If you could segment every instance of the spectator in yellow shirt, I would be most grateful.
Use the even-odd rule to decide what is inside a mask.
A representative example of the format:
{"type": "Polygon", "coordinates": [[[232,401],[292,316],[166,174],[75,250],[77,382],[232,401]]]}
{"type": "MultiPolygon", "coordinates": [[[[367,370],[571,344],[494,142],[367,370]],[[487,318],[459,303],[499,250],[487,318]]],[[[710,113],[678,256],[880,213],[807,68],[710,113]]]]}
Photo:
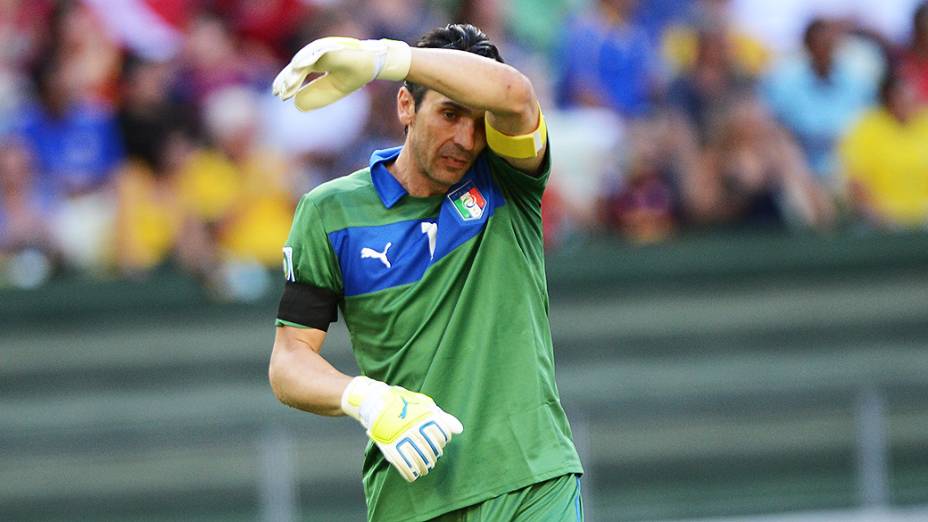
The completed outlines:
{"type": "Polygon", "coordinates": [[[919,109],[914,88],[908,80],[891,73],[884,80],[880,88],[880,104],[862,116],[843,140],[840,151],[852,207],[858,215],[873,225],[882,228],[925,227],[928,223],[928,109],[919,109]]]}
{"type": "Polygon", "coordinates": [[[295,201],[289,167],[283,157],[258,142],[258,97],[245,87],[228,87],[216,91],[207,98],[204,108],[204,121],[208,134],[215,146],[201,149],[192,154],[176,181],[180,205],[189,214],[206,224],[220,260],[256,262],[267,267],[278,267],[280,260],[280,249],[288,234],[295,201]]]}

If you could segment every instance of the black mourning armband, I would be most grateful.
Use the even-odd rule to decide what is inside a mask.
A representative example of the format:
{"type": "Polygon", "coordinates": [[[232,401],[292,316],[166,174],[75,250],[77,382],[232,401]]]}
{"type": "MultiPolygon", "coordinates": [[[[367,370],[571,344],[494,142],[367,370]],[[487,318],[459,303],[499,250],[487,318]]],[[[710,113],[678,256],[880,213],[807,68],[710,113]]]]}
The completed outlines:
{"type": "Polygon", "coordinates": [[[278,319],[321,330],[327,331],[330,323],[337,321],[337,305],[341,298],[340,295],[327,289],[317,287],[311,284],[287,281],[280,302],[277,315],[278,319]]]}

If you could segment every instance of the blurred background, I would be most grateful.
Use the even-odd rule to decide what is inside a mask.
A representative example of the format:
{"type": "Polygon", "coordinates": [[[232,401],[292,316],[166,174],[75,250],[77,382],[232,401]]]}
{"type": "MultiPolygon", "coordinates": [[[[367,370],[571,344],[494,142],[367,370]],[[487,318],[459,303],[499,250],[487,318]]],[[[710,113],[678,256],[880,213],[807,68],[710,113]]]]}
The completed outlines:
{"type": "MultiPolygon", "coordinates": [[[[928,519],[928,9],[917,0],[441,0],[0,0],[0,521],[362,520],[361,453],[366,437],[351,420],[314,417],[277,404],[265,379],[280,288],[280,254],[297,198],[322,182],[365,166],[371,150],[401,143],[393,83],[376,82],[327,108],[304,114],[270,96],[270,81],[294,52],[314,38],[330,35],[414,40],[431,28],[450,22],[473,22],[491,35],[507,61],[531,77],[548,118],[554,168],[543,209],[559,388],[587,471],[583,488],[588,520],[922,521],[928,519]]],[[[343,322],[335,324],[324,352],[343,372],[356,372],[343,322]]]]}

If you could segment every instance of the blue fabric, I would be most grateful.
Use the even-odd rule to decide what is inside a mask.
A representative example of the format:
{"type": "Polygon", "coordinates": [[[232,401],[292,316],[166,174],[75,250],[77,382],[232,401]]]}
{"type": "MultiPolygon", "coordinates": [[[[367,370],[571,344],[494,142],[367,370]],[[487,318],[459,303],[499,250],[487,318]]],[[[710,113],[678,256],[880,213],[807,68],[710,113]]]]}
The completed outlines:
{"type": "Polygon", "coordinates": [[[400,183],[389,171],[384,164],[394,161],[401,151],[402,146],[379,150],[375,150],[371,155],[369,164],[372,181],[376,191],[386,208],[391,208],[404,196],[408,194],[400,183]]]}
{"type": "Polygon", "coordinates": [[[636,19],[649,38],[653,46],[660,46],[664,31],[671,23],[688,21],[687,17],[693,7],[693,0],[648,0],[644,2],[639,2],[636,8],[636,19]]]}
{"type": "Polygon", "coordinates": [[[366,293],[413,282],[420,278],[428,266],[430,260],[427,237],[420,233],[420,220],[412,220],[377,226],[353,227],[329,233],[329,240],[339,260],[340,268],[344,278],[344,296],[350,296],[366,293]],[[366,247],[378,253],[385,253],[389,266],[376,257],[362,257],[362,252],[366,247]]]}
{"type": "MultiPolygon", "coordinates": [[[[506,203],[494,181],[485,156],[481,154],[460,182],[451,187],[442,201],[438,215],[432,218],[401,221],[379,225],[352,227],[331,232],[328,236],[343,275],[344,295],[349,296],[373,292],[419,281],[430,266],[481,232],[496,209],[506,203]],[[464,220],[454,205],[452,197],[475,187],[487,202],[479,219],[464,220]],[[434,255],[430,252],[428,237],[421,229],[424,222],[438,224],[434,255]],[[385,252],[389,267],[378,257],[363,257],[364,248],[378,254],[385,252]]],[[[371,158],[371,178],[376,191],[387,209],[397,205],[407,192],[382,164],[398,155],[401,148],[375,151],[371,158]]]]}
{"type": "Polygon", "coordinates": [[[592,92],[607,106],[626,116],[640,116],[649,110],[649,92],[653,67],[652,57],[653,51],[646,30],[633,24],[613,28],[594,16],[584,16],[576,19],[569,24],[559,59],[559,69],[562,73],[556,88],[557,104],[567,107],[576,105],[582,101],[584,92],[592,92]]]}
{"type": "Polygon", "coordinates": [[[763,86],[763,94],[778,120],[796,136],[814,172],[821,177],[833,175],[835,166],[834,149],[837,141],[863,110],[873,102],[875,94],[875,85],[873,81],[854,72],[852,68],[836,59],[835,65],[829,77],[825,80],[816,74],[807,59],[789,61],[773,72],[766,80],[763,86]]]}
{"type": "Polygon", "coordinates": [[[94,189],[108,180],[113,170],[124,156],[120,137],[115,118],[110,112],[88,104],[84,104],[71,108],[60,118],[55,118],[38,105],[27,107],[19,117],[19,133],[30,146],[35,154],[42,179],[40,185],[47,190],[70,192],[94,189]]]}

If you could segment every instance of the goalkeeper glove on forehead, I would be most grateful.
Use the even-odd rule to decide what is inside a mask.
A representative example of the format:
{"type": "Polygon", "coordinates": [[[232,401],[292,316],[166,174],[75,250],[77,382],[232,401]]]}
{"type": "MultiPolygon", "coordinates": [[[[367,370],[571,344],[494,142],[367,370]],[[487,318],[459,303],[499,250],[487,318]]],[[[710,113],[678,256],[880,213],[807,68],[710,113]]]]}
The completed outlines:
{"type": "Polygon", "coordinates": [[[273,81],[273,94],[284,100],[295,97],[294,102],[297,108],[303,111],[315,109],[332,103],[376,79],[399,81],[405,79],[409,71],[411,60],[411,50],[405,42],[385,39],[377,40],[361,40],[343,37],[328,37],[315,40],[301,49],[273,81]],[[324,75],[303,86],[305,78],[314,71],[324,75]]]}
{"type": "Polygon", "coordinates": [[[457,418],[438,407],[430,397],[359,375],[352,380],[342,395],[341,402],[343,411],[360,422],[386,459],[408,482],[412,482],[430,472],[443,454],[443,449],[451,440],[453,435],[462,433],[463,427],[457,418]]]}

